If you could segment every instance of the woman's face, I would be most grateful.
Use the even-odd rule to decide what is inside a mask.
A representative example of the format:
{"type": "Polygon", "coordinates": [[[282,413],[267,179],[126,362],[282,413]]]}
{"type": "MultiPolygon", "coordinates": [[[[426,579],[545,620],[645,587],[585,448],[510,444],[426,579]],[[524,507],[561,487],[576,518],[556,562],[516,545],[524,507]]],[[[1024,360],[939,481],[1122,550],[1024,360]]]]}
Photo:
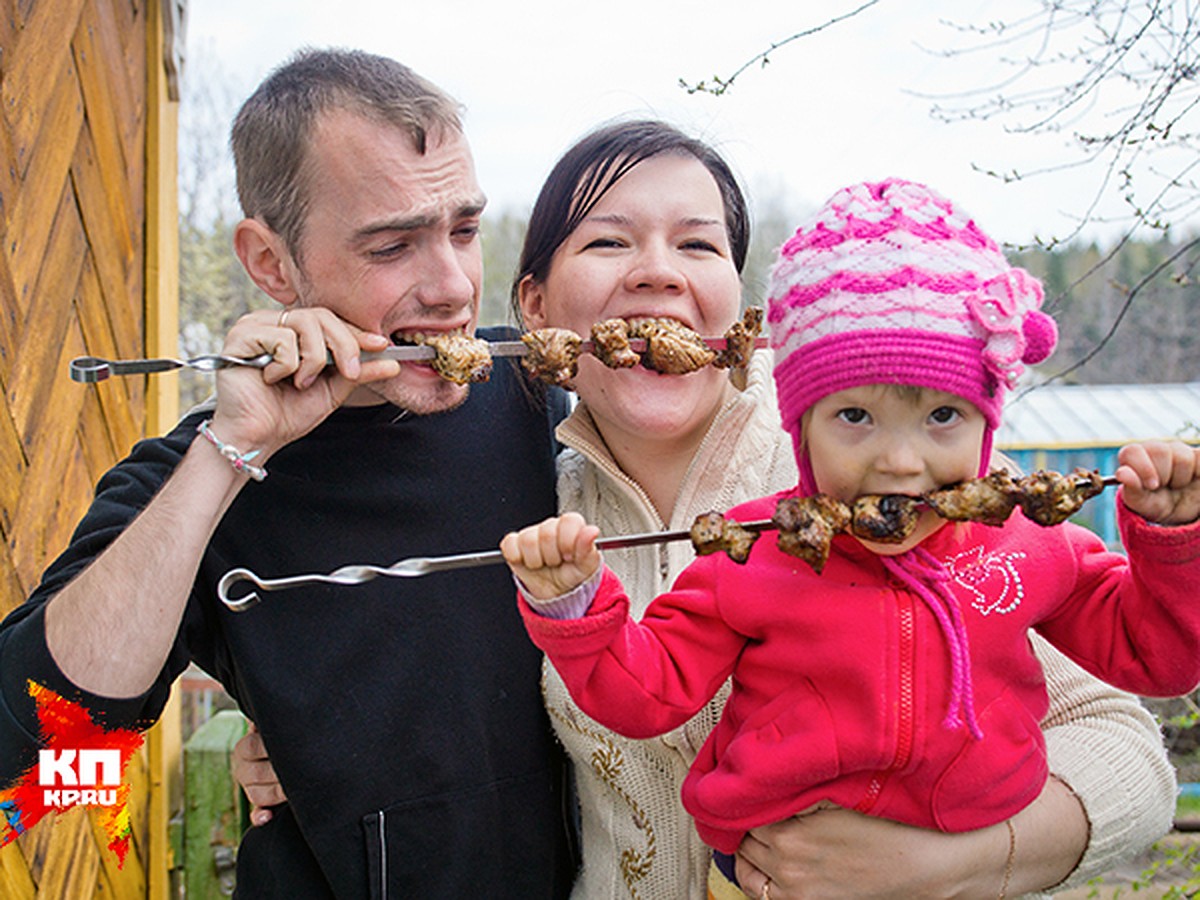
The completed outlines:
{"type": "MultiPolygon", "coordinates": [[[[723,203],[715,180],[703,164],[689,155],[664,154],[640,162],[619,180],[556,251],[545,282],[523,281],[519,296],[528,328],[555,327],[570,329],[587,337],[593,324],[609,318],[670,317],[705,336],[721,336],[739,316],[740,280],[731,258],[723,203]]],[[[641,367],[611,371],[589,354],[582,356],[574,386],[609,441],[611,429],[642,435],[676,438],[707,429],[728,388],[727,374],[710,366],[685,376],[660,375],[641,367]]]]}

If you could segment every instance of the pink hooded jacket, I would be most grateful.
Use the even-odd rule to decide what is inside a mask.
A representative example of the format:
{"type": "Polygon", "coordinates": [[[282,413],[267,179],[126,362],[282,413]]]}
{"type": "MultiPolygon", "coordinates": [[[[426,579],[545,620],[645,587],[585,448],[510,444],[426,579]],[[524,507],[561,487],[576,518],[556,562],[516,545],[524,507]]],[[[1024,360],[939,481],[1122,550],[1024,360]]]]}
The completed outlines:
{"type": "MultiPolygon", "coordinates": [[[[683,801],[706,843],[732,854],[748,829],[788,817],[822,801],[927,828],[961,832],[1004,821],[1038,796],[1048,774],[1040,722],[1047,705],[1042,673],[1025,634],[1033,627],[1084,667],[1116,686],[1144,695],[1182,695],[1200,682],[1200,524],[1161,529],[1118,506],[1127,557],[1108,551],[1094,534],[1071,524],[1043,529],[1016,512],[1003,527],[949,523],[906,555],[907,579],[851,537],[838,536],[822,575],[777,549],[769,534],[757,542],[745,567],[720,554],[700,558],[681,574],[672,590],[656,599],[640,623],[631,620],[620,584],[608,569],[584,619],[551,620],[520,604],[530,636],[548,655],[584,712],[622,734],[641,739],[665,732],[688,720],[732,674],[733,689],[722,719],[702,748],[683,787],[683,801]],[[950,616],[960,616],[965,677],[958,706],[952,701],[953,640],[927,592],[914,587],[911,572],[927,583],[942,582],[950,616]]],[[[782,494],[746,503],[728,514],[738,522],[769,518],[782,494]]]]}

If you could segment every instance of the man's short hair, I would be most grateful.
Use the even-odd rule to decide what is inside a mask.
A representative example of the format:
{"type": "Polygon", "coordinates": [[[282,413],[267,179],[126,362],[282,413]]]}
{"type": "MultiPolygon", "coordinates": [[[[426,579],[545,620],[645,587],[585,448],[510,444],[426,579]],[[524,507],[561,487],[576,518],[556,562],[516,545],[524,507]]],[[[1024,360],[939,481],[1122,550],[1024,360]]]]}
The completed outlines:
{"type": "Polygon", "coordinates": [[[296,260],[309,202],[308,144],[320,115],[333,110],[347,110],[401,129],[411,137],[415,151],[424,154],[428,139],[436,140],[449,133],[462,133],[461,106],[446,93],[399,62],[360,50],[303,49],[269,74],[241,108],[232,126],[231,143],[237,174],[237,189],[244,216],[260,219],[281,236],[296,260]]]}

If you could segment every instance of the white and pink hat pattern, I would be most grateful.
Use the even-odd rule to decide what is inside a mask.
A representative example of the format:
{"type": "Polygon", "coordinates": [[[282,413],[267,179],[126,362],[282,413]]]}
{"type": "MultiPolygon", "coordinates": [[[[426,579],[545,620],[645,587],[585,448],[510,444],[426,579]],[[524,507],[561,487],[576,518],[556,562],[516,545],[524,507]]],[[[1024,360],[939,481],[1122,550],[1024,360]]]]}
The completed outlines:
{"type": "Polygon", "coordinates": [[[893,179],[843,188],[782,247],[770,281],[768,314],[782,420],[800,445],[799,421],[804,411],[827,394],[865,384],[884,383],[907,384],[955,393],[977,405],[990,425],[980,474],[986,471],[992,433],[999,423],[1005,390],[1015,384],[1025,364],[1047,359],[1058,338],[1053,319],[1040,311],[1044,293],[1039,282],[1022,269],[1010,266],[995,242],[951,202],[924,185],[893,179]]]}

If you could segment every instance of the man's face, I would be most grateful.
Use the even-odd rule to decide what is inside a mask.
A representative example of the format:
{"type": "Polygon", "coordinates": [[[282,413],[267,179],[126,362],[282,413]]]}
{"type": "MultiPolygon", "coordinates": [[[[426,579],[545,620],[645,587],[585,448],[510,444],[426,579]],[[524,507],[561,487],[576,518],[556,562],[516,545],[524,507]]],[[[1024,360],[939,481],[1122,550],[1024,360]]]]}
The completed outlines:
{"type": "MultiPolygon", "coordinates": [[[[315,127],[309,161],[309,207],[299,248],[300,305],[326,307],[355,326],[399,341],[413,334],[475,329],[483,274],[478,226],[486,199],[478,186],[469,149],[461,133],[431,136],[424,155],[417,153],[405,131],[349,111],[326,113],[315,127]]],[[[450,409],[465,400],[467,388],[444,380],[426,363],[403,363],[398,377],[360,387],[347,402],[359,405],[387,401],[418,414],[450,409]]]]}

